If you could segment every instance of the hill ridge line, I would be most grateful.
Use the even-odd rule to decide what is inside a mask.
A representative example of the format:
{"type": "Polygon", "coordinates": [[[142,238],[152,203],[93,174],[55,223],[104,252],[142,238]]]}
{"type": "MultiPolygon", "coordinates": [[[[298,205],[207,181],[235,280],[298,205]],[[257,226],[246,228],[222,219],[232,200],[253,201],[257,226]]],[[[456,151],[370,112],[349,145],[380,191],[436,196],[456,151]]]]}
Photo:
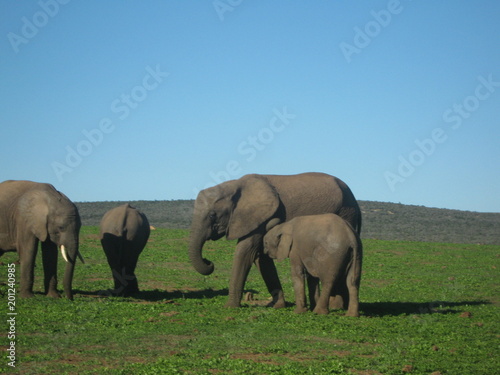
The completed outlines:
{"type": "MultiPolygon", "coordinates": [[[[500,245],[500,213],[487,213],[421,206],[396,203],[359,200],[359,204],[363,214],[362,239],[373,239],[409,241],[483,244],[500,245]]],[[[156,200],[152,201],[144,200],[120,201],[75,202],[79,210],[83,225],[98,225],[105,212],[112,208],[127,202],[144,212],[152,225],[159,228],[189,229],[193,212],[194,200],[178,199],[180,200],[156,200]]]]}

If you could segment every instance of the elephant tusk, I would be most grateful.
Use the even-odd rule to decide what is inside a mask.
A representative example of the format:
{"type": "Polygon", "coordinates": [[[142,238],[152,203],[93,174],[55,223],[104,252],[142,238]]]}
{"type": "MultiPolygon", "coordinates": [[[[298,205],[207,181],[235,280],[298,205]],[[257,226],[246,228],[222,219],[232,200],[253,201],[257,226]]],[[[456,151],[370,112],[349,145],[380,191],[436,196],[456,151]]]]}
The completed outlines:
{"type": "Polygon", "coordinates": [[[84,259],[83,257],[79,251],[77,251],[77,255],[80,260],[84,265],[85,263],[84,259]]]}
{"type": "Polygon", "coordinates": [[[67,263],[69,262],[67,256],[66,250],[64,245],[61,245],[60,248],[62,256],[67,263]]]}

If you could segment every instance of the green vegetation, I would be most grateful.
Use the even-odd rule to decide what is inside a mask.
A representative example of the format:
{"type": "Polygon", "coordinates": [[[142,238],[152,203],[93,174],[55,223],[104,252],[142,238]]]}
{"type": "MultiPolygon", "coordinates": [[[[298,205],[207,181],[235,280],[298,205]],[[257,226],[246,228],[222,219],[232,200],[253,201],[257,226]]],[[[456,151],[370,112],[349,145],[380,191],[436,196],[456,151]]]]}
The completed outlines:
{"type": "MultiPolygon", "coordinates": [[[[159,229],[152,231],[150,240],[139,260],[137,274],[142,292],[134,298],[108,298],[100,291],[112,287],[111,275],[98,239],[98,227],[84,226],[81,233],[81,251],[87,263],[77,265],[74,278],[75,301],[53,300],[38,294],[31,300],[16,300],[16,369],[8,369],[5,353],[0,360],[0,371],[23,374],[354,374],[494,374],[500,366],[498,346],[500,316],[498,270],[500,259],[500,246],[485,245],[366,240],[361,289],[361,318],[348,318],[337,310],[324,317],[309,313],[298,315],[293,313],[294,298],[288,260],[277,264],[290,306],[279,310],[264,307],[268,302],[268,293],[257,270],[252,268],[246,287],[254,296],[239,309],[225,309],[228,282],[235,242],[223,240],[207,243],[203,255],[215,262],[215,273],[209,276],[198,275],[190,266],[187,255],[187,229],[159,229]]],[[[7,291],[7,265],[17,259],[17,254],[9,253],[2,256],[0,270],[0,293],[4,302],[4,328],[6,333],[7,291]]],[[[38,256],[34,291],[42,290],[42,264],[38,256]]],[[[6,335],[2,334],[2,349],[8,348],[6,335]]]]}

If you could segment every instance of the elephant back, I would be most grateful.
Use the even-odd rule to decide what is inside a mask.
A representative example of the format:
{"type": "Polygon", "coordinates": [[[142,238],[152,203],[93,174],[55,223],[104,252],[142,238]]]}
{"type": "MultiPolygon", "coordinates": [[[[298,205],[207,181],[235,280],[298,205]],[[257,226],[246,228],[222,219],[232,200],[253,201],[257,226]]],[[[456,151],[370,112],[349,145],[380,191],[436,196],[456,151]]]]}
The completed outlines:
{"type": "Polygon", "coordinates": [[[329,213],[337,214],[347,221],[359,232],[361,223],[361,212],[358,204],[351,190],[343,181],[336,177],[326,174],[313,172],[289,176],[271,175],[266,176],[270,184],[272,184],[278,193],[284,208],[284,220],[287,221],[299,216],[329,213]]]}
{"type": "Polygon", "coordinates": [[[102,239],[106,233],[118,237],[122,237],[127,240],[132,240],[137,237],[137,236],[140,231],[145,232],[149,235],[149,223],[145,215],[128,203],[114,208],[106,212],[103,217],[100,224],[100,238],[102,239]]]}

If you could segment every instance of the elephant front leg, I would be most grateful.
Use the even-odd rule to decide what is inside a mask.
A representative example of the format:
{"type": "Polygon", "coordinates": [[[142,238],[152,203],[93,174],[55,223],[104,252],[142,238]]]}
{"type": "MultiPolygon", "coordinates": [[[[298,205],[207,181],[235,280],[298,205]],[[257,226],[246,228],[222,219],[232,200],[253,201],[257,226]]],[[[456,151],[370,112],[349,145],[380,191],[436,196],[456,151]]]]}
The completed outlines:
{"type": "Polygon", "coordinates": [[[25,298],[29,298],[34,297],[33,289],[34,279],[34,272],[35,260],[38,248],[38,240],[35,239],[28,241],[24,244],[21,244],[18,250],[20,261],[21,274],[20,287],[20,297],[25,298]]]}
{"type": "Polygon", "coordinates": [[[256,263],[258,267],[269,292],[272,297],[272,302],[267,306],[277,308],[283,308],[286,306],[284,296],[283,290],[280,282],[276,268],[273,260],[266,255],[261,252],[256,260],[256,263]]]}
{"type": "Polygon", "coordinates": [[[295,313],[302,313],[307,312],[306,300],[305,291],[305,283],[304,285],[305,277],[305,272],[304,267],[301,262],[294,261],[291,257],[291,273],[294,291],[296,304],[295,313]]]}
{"type": "Polygon", "coordinates": [[[60,295],[57,290],[57,274],[58,252],[57,245],[49,241],[47,241],[42,243],[42,257],[44,272],[44,286],[46,295],[50,297],[56,298],[60,298],[60,295]]]}
{"type": "Polygon", "coordinates": [[[241,300],[242,298],[244,285],[252,264],[256,258],[256,246],[254,245],[252,236],[238,242],[233,260],[233,263],[229,288],[229,299],[225,306],[228,307],[240,307],[241,300]]]}
{"type": "Polygon", "coordinates": [[[258,258],[262,251],[262,235],[257,234],[238,241],[234,257],[230,283],[229,288],[229,299],[225,307],[239,307],[242,299],[243,289],[251,267],[255,261],[266,284],[268,289],[273,297],[273,302],[275,307],[284,307],[284,301],[282,289],[278,278],[276,269],[270,258],[258,258]]]}

